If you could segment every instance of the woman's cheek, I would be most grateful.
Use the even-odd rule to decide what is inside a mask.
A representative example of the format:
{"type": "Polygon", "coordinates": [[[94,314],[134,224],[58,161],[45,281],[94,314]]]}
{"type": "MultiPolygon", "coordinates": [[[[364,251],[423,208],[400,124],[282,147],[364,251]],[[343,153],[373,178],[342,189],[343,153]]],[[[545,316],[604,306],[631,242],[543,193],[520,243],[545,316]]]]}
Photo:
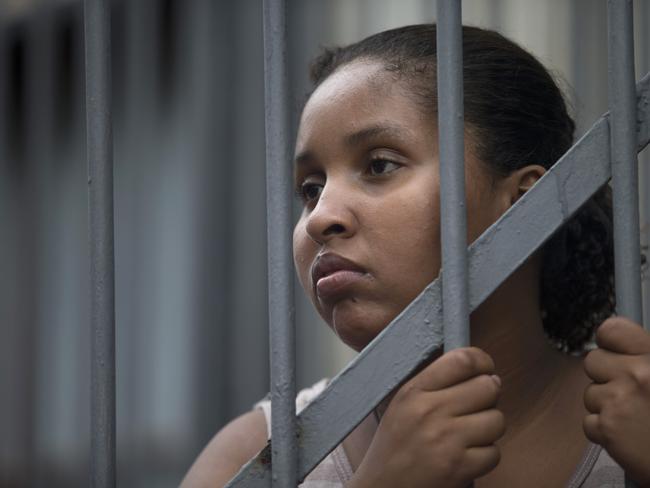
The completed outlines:
{"type": "Polygon", "coordinates": [[[304,290],[309,297],[310,291],[309,271],[311,263],[316,252],[315,245],[307,235],[302,220],[295,226],[293,237],[293,243],[294,265],[298,275],[299,279],[304,290]],[[310,259],[310,254],[313,255],[310,259]]]}

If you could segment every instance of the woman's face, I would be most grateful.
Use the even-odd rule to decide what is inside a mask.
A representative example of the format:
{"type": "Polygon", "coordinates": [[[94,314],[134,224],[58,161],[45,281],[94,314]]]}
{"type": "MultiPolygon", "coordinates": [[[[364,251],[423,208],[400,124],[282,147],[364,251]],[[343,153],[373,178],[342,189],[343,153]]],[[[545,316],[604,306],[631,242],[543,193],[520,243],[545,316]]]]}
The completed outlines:
{"type": "MultiPolygon", "coordinates": [[[[358,351],[366,345],[437,276],[440,269],[440,215],[438,153],[435,125],[425,118],[413,99],[405,95],[407,87],[399,82],[377,62],[356,61],[341,68],[323,82],[311,96],[303,112],[297,137],[295,166],[296,186],[303,198],[304,208],[294,231],[294,261],[302,286],[323,318],[344,342],[358,351]]],[[[490,183],[479,163],[466,151],[466,182],[469,239],[473,240],[502,213],[503,208],[491,194],[490,183]]]]}

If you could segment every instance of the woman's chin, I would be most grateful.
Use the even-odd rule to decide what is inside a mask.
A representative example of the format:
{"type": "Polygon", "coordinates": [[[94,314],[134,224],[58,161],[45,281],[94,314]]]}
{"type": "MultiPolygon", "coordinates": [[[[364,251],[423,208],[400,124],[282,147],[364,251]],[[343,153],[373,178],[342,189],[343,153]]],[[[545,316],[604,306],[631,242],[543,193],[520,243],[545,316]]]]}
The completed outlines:
{"type": "Polygon", "coordinates": [[[366,307],[361,307],[359,303],[340,303],[335,306],[332,315],[332,321],[331,325],[334,331],[341,340],[347,345],[357,351],[361,351],[367,345],[383,330],[390,321],[385,310],[370,310],[366,307]]]}

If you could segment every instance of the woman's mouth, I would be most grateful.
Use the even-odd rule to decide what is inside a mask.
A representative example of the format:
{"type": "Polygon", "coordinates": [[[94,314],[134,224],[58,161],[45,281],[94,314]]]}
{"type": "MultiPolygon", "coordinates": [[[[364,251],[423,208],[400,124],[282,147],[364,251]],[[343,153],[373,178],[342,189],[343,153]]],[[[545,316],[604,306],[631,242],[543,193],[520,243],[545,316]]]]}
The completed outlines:
{"type": "Polygon", "coordinates": [[[316,283],[316,293],[318,297],[326,301],[334,299],[346,292],[348,288],[362,280],[365,275],[365,273],[349,270],[339,270],[320,278],[316,283]]]}
{"type": "Polygon", "coordinates": [[[326,253],[318,256],[314,262],[311,272],[312,281],[315,293],[319,298],[325,301],[330,301],[335,299],[343,293],[349,291],[349,288],[367,276],[366,271],[361,267],[352,261],[334,253],[326,253]]]}

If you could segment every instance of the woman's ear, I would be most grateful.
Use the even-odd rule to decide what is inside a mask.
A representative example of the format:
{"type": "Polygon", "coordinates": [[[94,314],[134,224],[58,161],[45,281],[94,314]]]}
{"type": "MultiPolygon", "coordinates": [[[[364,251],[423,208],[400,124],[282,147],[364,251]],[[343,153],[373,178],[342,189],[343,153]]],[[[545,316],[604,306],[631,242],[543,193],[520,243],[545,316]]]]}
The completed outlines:
{"type": "Polygon", "coordinates": [[[510,204],[511,206],[527,191],[545,174],[546,170],[543,166],[534,164],[525,166],[516,170],[506,177],[504,182],[505,188],[510,197],[510,204]]]}

